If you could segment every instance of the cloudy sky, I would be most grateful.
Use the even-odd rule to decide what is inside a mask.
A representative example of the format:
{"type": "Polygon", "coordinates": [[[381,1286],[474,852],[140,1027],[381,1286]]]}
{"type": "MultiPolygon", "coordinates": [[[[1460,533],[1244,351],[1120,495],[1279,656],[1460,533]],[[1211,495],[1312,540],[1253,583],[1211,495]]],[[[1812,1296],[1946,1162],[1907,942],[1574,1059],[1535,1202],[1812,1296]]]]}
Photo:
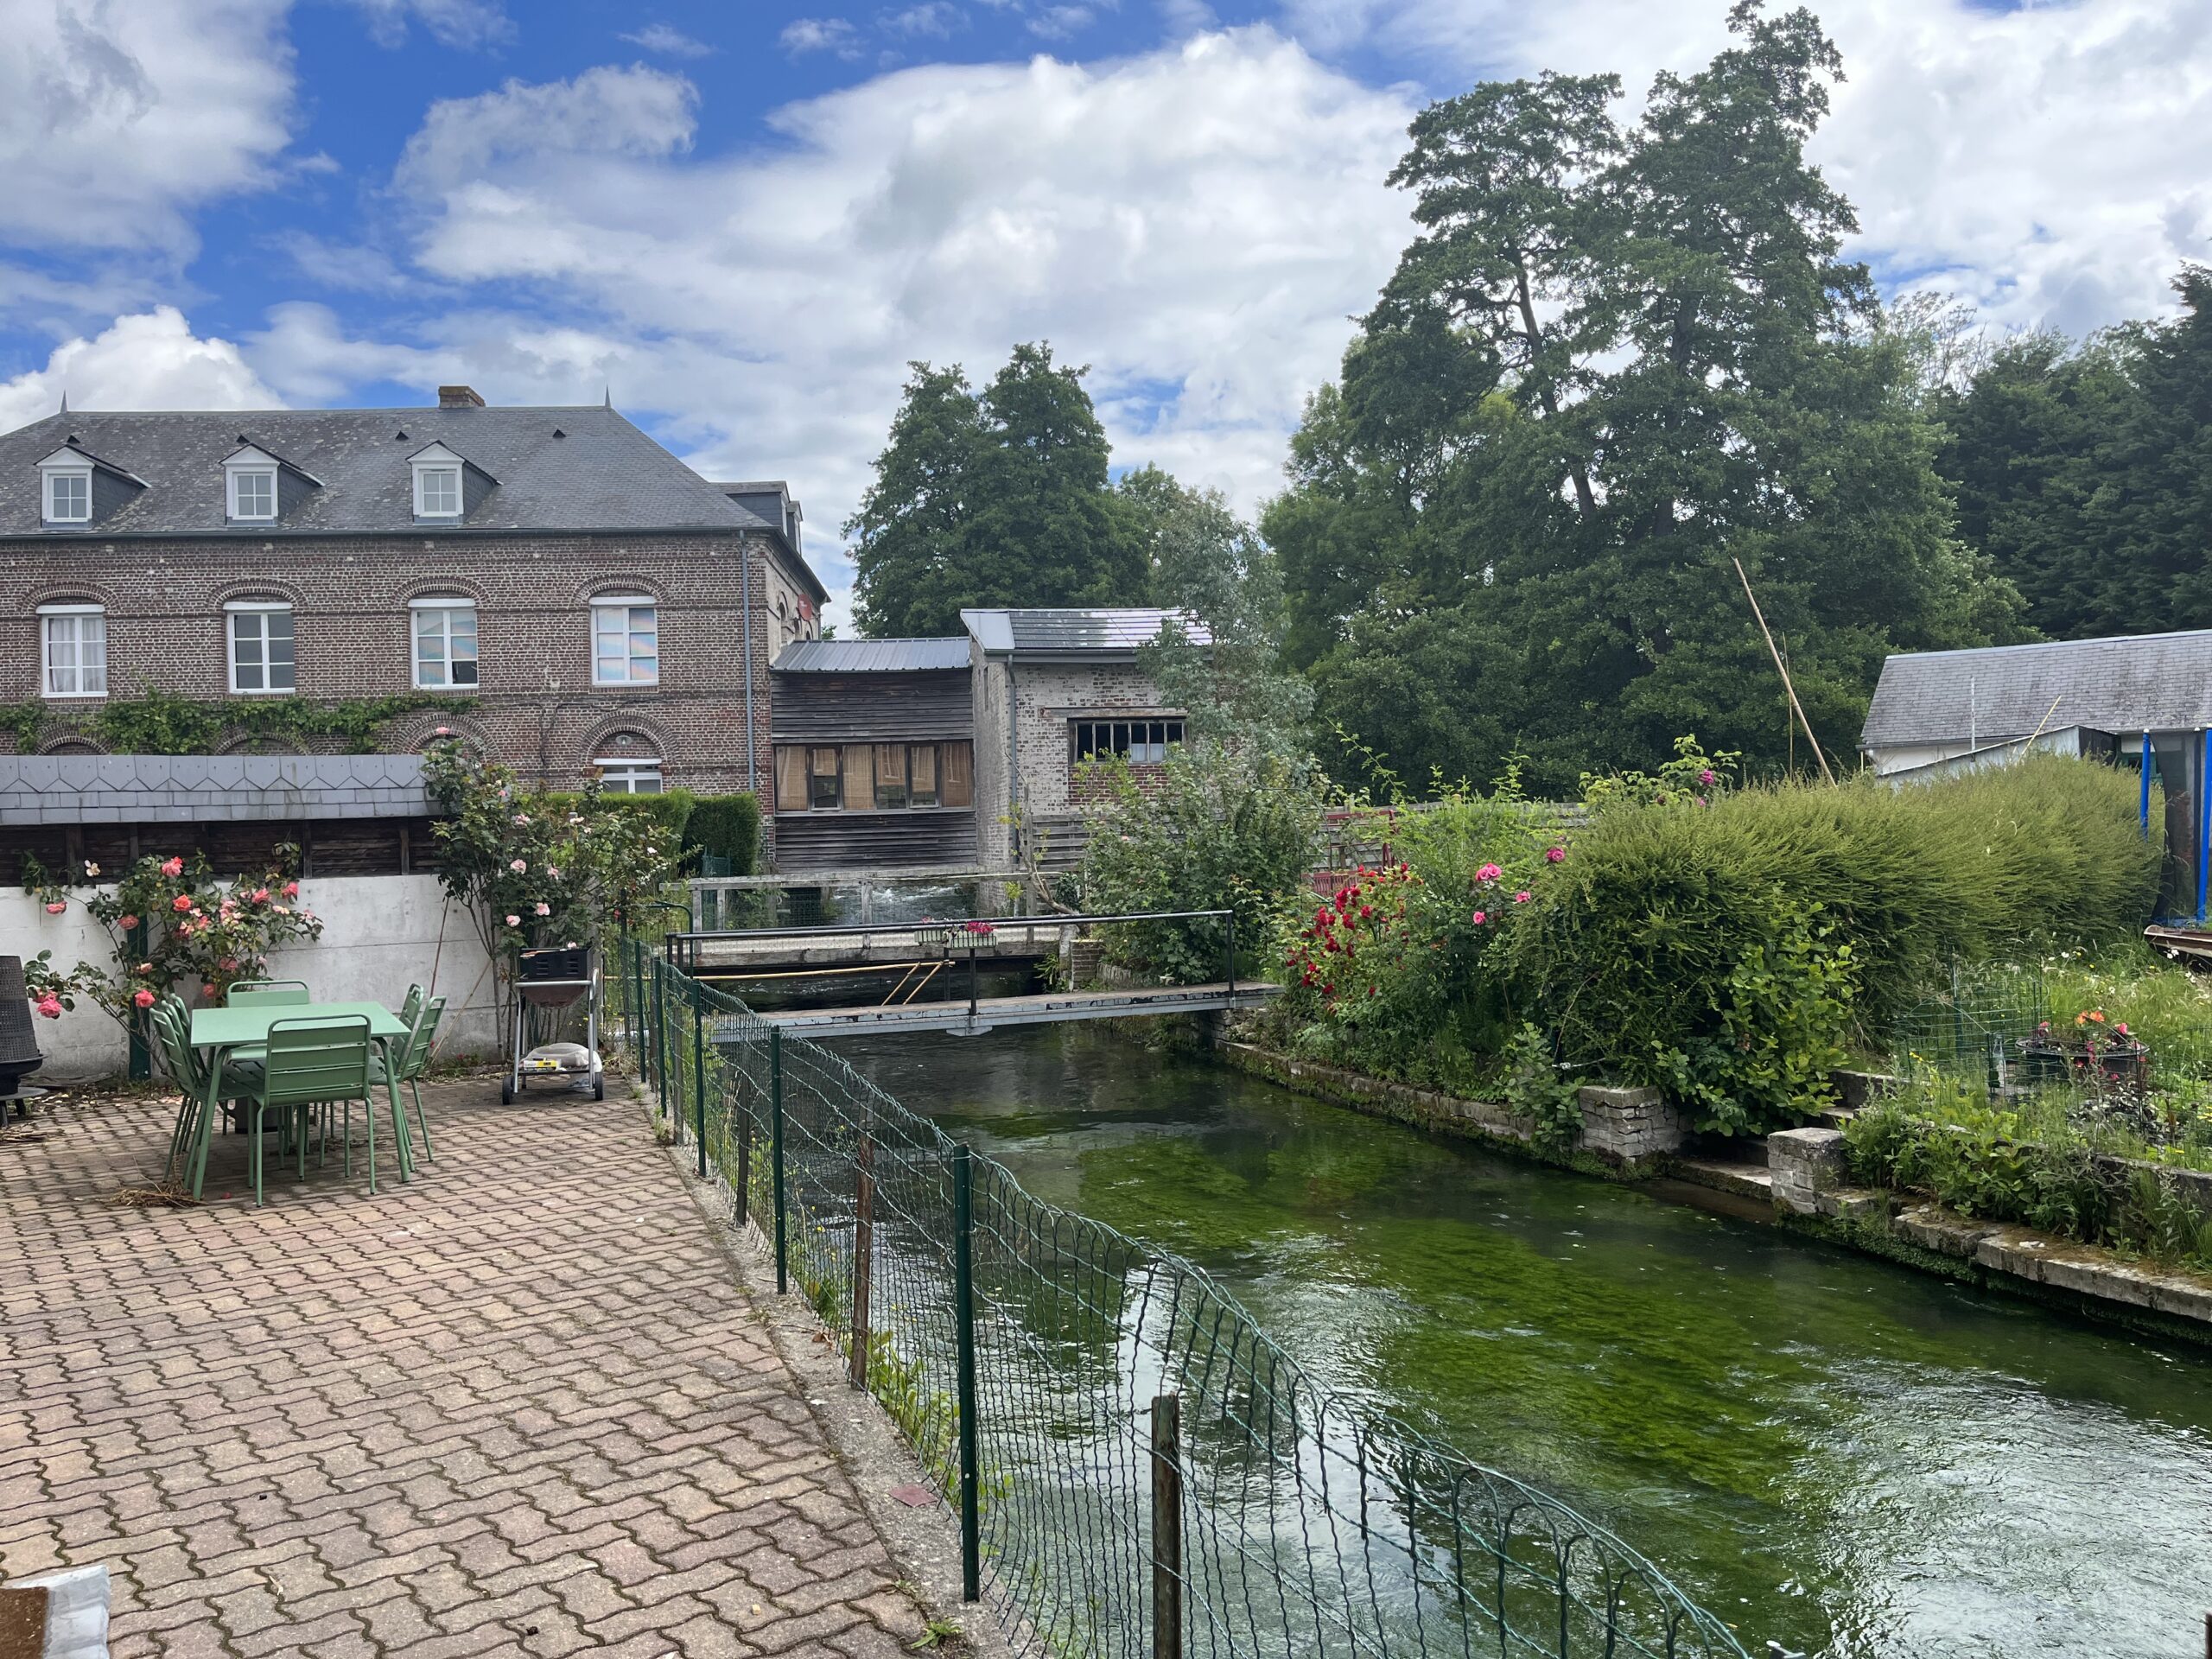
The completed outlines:
{"type": "MultiPolygon", "coordinates": [[[[1724,39],[1725,0],[941,0],[872,5],[760,0],[0,0],[0,430],[51,411],[65,387],[77,408],[420,404],[440,381],[467,381],[496,402],[614,402],[713,477],[788,477],[808,507],[810,552],[834,588],[849,580],[836,537],[882,439],[909,359],[959,361],[986,376],[1016,340],[1050,339],[1064,360],[1087,363],[1122,465],[1154,461],[1254,505],[1273,489],[1302,397],[1326,377],[1406,235],[1405,202],[1382,184],[1414,109],[1487,76],[1612,68],[1639,90],[1656,69],[1694,67],[1724,39]]],[[[2212,251],[2212,0],[1830,0],[1820,9],[1850,73],[1817,154],[1862,216],[1859,247],[1889,289],[1931,286],[1974,300],[1995,326],[2085,328],[2162,308],[2175,266],[2212,251]]]]}

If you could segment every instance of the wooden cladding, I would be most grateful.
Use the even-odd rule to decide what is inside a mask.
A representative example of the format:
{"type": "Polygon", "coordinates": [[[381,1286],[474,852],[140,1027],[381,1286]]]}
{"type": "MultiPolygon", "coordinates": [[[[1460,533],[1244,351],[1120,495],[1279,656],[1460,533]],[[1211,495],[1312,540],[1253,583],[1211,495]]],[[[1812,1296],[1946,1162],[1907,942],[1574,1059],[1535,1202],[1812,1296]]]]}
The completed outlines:
{"type": "Polygon", "coordinates": [[[99,864],[106,879],[120,877],[139,856],[205,855],[218,879],[260,874],[276,866],[281,843],[300,849],[302,874],[311,876],[376,875],[429,872],[436,868],[436,843],[428,819],[364,818],[304,821],[226,820],[192,823],[154,823],[0,827],[0,883],[20,885],[27,853],[51,873],[75,872],[87,861],[99,864]]]}
{"type": "Polygon", "coordinates": [[[857,737],[900,739],[912,742],[971,740],[974,730],[970,672],[964,669],[863,673],[781,672],[772,676],[772,734],[776,744],[840,744],[857,737]]]}
{"type": "Polygon", "coordinates": [[[962,741],[939,743],[890,742],[832,745],[778,745],[775,750],[776,810],[780,813],[845,811],[897,811],[936,809],[972,810],[974,803],[973,742],[962,741]]]}

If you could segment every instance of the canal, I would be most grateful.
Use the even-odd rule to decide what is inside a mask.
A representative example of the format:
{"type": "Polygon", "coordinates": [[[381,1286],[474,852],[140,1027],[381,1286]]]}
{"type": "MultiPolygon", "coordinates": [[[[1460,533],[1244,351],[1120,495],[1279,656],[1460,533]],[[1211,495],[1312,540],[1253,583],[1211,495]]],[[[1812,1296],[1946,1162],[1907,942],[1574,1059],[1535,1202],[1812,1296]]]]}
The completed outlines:
{"type": "Polygon", "coordinates": [[[1564,1497],[1652,1557],[1758,1653],[1770,1638],[1840,1659],[2019,1659],[2031,1655],[2196,1659],[2212,1605],[2212,1358],[2204,1351],[2134,1338],[1620,1186],[1543,1170],[1306,1099],[1196,1055],[1157,1052],[1108,1027],[1060,1025],[969,1039],[921,1036],[841,1042],[839,1051],[892,1093],[1008,1166],[1035,1194],[1192,1257],[1221,1278],[1317,1377],[1564,1497]]]}

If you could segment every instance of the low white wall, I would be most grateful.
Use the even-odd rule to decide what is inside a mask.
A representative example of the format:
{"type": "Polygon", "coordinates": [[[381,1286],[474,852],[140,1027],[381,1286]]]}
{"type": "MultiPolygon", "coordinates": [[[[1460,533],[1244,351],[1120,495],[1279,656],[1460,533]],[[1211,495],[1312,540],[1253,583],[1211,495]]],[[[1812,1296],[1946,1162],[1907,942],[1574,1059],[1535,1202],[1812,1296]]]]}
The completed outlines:
{"type": "MultiPolygon", "coordinates": [[[[325,921],[319,941],[271,953],[269,976],[304,980],[320,1001],[376,1001],[397,1007],[413,982],[448,998],[437,1051],[441,1058],[497,1052],[496,1009],[492,969],[469,917],[445,896],[434,875],[315,878],[302,883],[302,901],[325,921]]],[[[17,887],[0,892],[0,954],[31,958],[45,949],[63,969],[86,958],[107,964],[111,947],[107,933],[75,902],[61,917],[51,916],[17,887]]],[[[47,1065],[34,1081],[67,1081],[118,1075],[126,1069],[127,1050],[122,1027],[105,1013],[83,1002],[57,1021],[34,1020],[47,1065]]]]}

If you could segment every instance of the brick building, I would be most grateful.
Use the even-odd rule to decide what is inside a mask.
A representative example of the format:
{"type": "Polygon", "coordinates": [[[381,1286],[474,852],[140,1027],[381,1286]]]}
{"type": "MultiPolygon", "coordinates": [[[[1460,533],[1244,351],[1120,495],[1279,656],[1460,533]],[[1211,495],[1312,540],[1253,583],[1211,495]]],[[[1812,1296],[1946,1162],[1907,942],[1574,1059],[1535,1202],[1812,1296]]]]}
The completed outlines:
{"type": "Polygon", "coordinates": [[[95,753],[101,746],[82,714],[147,687],[200,699],[272,697],[347,701],[430,691],[465,703],[458,712],[410,711],[383,727],[385,748],[416,750],[442,724],[476,739],[539,784],[575,788],[596,770],[611,790],[771,792],[769,664],[785,645],[817,636],[824,590],[801,556],[799,506],[782,483],[716,483],[702,479],[610,407],[491,408],[466,387],[448,387],[435,409],[109,413],[68,410],[0,436],[0,703],[43,702],[42,753],[95,753]]]}

